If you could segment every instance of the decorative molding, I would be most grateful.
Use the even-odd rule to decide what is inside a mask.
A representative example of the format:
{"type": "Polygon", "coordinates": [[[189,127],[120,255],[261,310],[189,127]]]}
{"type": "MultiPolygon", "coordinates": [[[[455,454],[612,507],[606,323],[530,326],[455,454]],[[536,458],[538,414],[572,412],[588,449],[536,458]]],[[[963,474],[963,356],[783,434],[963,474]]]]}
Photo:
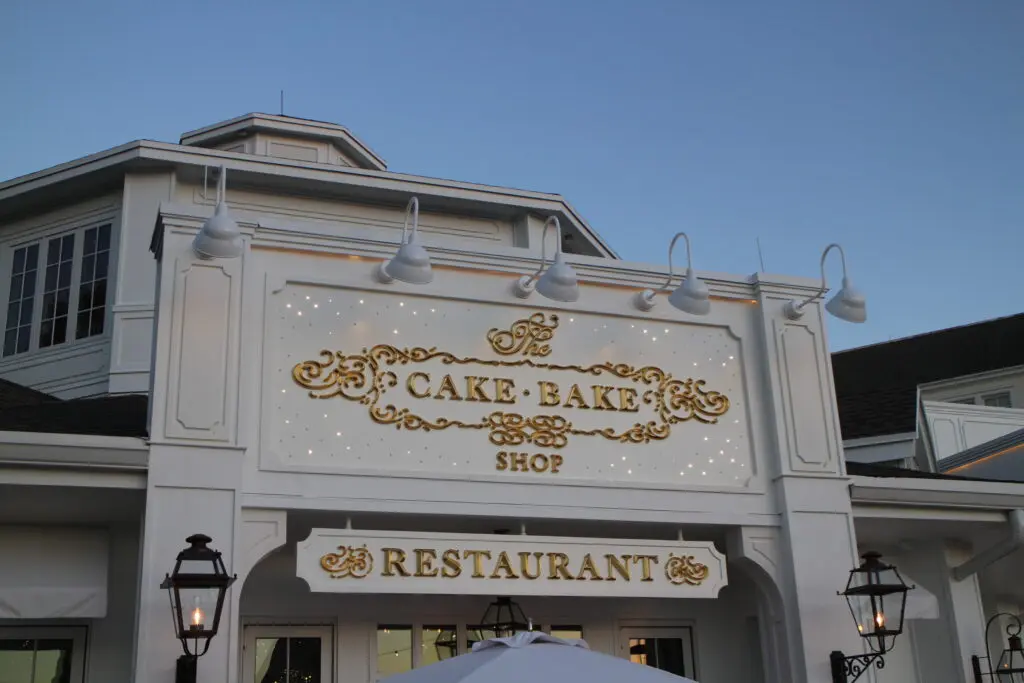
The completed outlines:
{"type": "Polygon", "coordinates": [[[242,551],[239,558],[241,566],[237,566],[234,570],[243,580],[261,560],[273,551],[287,543],[287,511],[281,510],[242,508],[241,516],[242,551]]]}

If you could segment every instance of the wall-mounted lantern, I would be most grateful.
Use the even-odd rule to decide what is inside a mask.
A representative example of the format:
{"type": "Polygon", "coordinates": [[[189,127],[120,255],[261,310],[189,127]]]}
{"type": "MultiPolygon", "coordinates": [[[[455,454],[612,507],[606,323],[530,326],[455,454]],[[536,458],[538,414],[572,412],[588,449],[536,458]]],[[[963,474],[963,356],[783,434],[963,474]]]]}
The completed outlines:
{"type": "Polygon", "coordinates": [[[185,539],[189,546],[178,553],[173,571],[165,577],[160,587],[168,591],[176,634],[185,653],[177,661],[176,683],[194,683],[196,679],[196,666],[198,658],[208,651],[212,638],[217,634],[227,590],[237,577],[228,574],[219,551],[207,547],[212,538],[202,534],[194,534],[185,539]]]}
{"type": "Polygon", "coordinates": [[[975,683],[982,683],[986,675],[992,683],[1024,683],[1024,650],[1021,637],[1022,625],[1021,617],[1005,613],[999,613],[990,618],[986,626],[985,632],[987,673],[982,672],[980,657],[976,655],[972,656],[972,665],[975,683]],[[1008,644],[997,661],[993,661],[989,647],[989,631],[994,622],[1001,617],[1008,617],[1009,623],[1006,627],[1006,633],[1008,637],[1008,644]]]}
{"type": "Polygon", "coordinates": [[[863,563],[851,571],[846,588],[841,594],[846,600],[859,634],[869,645],[871,652],[867,654],[848,656],[839,651],[833,651],[830,656],[832,683],[851,683],[873,664],[878,668],[884,667],[883,655],[892,650],[896,636],[902,633],[908,592],[915,587],[906,585],[895,566],[882,563],[881,555],[875,552],[867,552],[862,557],[863,563]]]}

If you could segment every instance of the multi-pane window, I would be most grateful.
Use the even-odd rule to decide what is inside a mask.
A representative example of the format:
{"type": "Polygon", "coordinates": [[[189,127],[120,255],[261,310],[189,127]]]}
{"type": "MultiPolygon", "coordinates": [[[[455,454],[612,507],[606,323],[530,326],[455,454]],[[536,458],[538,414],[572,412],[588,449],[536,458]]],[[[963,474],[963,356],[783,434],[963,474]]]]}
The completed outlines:
{"type": "Polygon", "coordinates": [[[1001,392],[982,396],[983,405],[989,407],[1011,408],[1012,404],[1010,392],[1001,392]]]}
{"type": "Polygon", "coordinates": [[[74,254],[74,233],[60,237],[50,239],[48,243],[44,282],[42,313],[39,336],[39,349],[66,342],[67,323],[71,292],[71,282],[74,254]]]}
{"type": "Polygon", "coordinates": [[[7,356],[29,350],[31,339],[31,330],[35,298],[39,250],[38,243],[14,250],[4,338],[3,355],[7,356]]]}
{"type": "Polygon", "coordinates": [[[0,263],[10,263],[11,270],[2,353],[4,357],[35,350],[48,348],[102,334],[106,326],[108,283],[111,254],[112,227],[109,223],[73,231],[47,238],[32,244],[20,245],[9,252],[10,262],[0,258],[0,263]]]}
{"type": "Polygon", "coordinates": [[[77,312],[76,340],[100,334],[103,330],[105,315],[110,244],[110,224],[85,230],[77,312]]]}

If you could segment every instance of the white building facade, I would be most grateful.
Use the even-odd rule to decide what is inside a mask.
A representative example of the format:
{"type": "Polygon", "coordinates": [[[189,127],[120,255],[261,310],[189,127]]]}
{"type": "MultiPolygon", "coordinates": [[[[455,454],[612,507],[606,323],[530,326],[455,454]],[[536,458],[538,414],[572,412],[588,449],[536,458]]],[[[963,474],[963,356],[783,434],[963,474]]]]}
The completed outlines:
{"type": "Polygon", "coordinates": [[[906,625],[883,669],[871,669],[860,680],[938,682],[971,680],[971,655],[984,655],[987,617],[1024,608],[1023,561],[1012,542],[1024,484],[943,477],[850,477],[846,471],[822,309],[815,302],[798,321],[783,315],[785,304],[817,292],[818,280],[698,272],[711,290],[711,311],[703,317],[682,313],[660,296],[651,311],[636,307],[635,294],[664,286],[667,265],[622,262],[563,198],[553,195],[397,174],[340,125],[251,114],[187,134],[178,145],[139,141],[0,185],[0,296],[8,305],[0,378],[56,397],[20,400],[0,433],[0,652],[17,683],[53,666],[67,683],[171,682],[180,650],[161,583],[189,534],[207,533],[238,580],[230,590],[220,631],[198,666],[198,681],[366,683],[467,649],[490,601],[511,596],[536,628],[585,639],[597,651],[641,659],[703,682],[814,683],[831,680],[829,653],[866,651],[840,592],[863,551],[878,550],[914,584],[906,625]],[[560,221],[564,254],[579,276],[579,299],[571,303],[514,293],[514,282],[540,265],[545,220],[560,221]],[[198,258],[192,241],[212,213],[219,167],[226,168],[226,201],[244,236],[240,256],[213,260],[198,258]],[[413,196],[419,201],[419,240],[429,253],[434,277],[426,285],[382,281],[377,270],[395,254],[413,196]],[[144,400],[145,424],[105,430],[102,421],[137,410],[144,400]],[[100,415],[85,425],[58,428],[57,414],[100,415]]]}

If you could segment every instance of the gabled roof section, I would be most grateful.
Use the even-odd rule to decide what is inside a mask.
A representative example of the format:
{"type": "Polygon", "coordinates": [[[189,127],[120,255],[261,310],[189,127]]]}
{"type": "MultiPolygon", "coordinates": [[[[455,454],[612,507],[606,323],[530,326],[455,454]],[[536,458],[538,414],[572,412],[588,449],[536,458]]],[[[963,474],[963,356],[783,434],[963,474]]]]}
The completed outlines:
{"type": "Polygon", "coordinates": [[[272,133],[291,138],[328,141],[337,147],[348,158],[353,160],[357,168],[382,171],[387,170],[387,163],[346,128],[337,124],[287,116],[251,113],[185,133],[181,136],[179,144],[189,146],[216,147],[225,143],[248,137],[260,132],[272,133]]]}
{"type": "Polygon", "coordinates": [[[1009,481],[1024,481],[1024,429],[1020,429],[941,460],[938,467],[942,473],[955,474],[972,478],[976,476],[1009,481]]]}
{"type": "Polygon", "coordinates": [[[832,362],[842,434],[844,440],[916,431],[917,393],[919,385],[1024,365],[1024,313],[834,353],[832,362]]]}

